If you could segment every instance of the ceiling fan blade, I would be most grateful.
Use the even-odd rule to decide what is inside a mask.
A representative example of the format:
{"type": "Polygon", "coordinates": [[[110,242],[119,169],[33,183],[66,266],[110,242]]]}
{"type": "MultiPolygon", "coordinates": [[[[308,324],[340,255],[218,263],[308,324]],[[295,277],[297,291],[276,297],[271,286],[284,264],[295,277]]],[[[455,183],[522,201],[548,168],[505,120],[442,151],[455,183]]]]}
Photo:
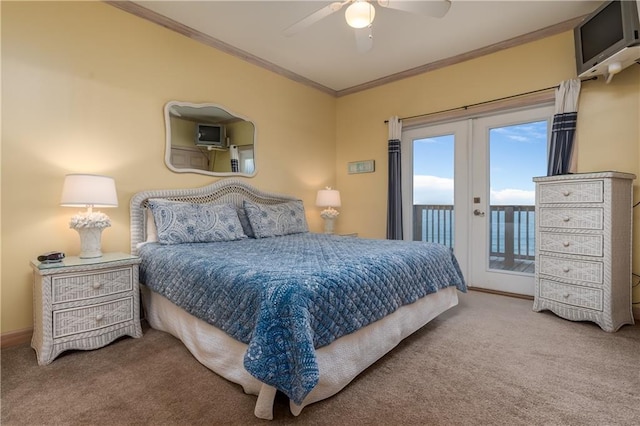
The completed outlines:
{"type": "Polygon", "coordinates": [[[436,18],[442,18],[447,13],[451,6],[451,0],[428,0],[424,1],[390,0],[378,0],[378,4],[382,7],[428,16],[436,18]]]}
{"type": "Polygon", "coordinates": [[[340,2],[334,2],[316,11],[295,23],[283,31],[283,34],[288,37],[293,35],[317,22],[326,17],[340,10],[343,6],[351,1],[351,0],[340,2]]]}
{"type": "Polygon", "coordinates": [[[358,52],[365,53],[372,49],[373,45],[372,26],[370,25],[364,28],[358,29],[354,29],[355,33],[356,45],[358,52]]]}

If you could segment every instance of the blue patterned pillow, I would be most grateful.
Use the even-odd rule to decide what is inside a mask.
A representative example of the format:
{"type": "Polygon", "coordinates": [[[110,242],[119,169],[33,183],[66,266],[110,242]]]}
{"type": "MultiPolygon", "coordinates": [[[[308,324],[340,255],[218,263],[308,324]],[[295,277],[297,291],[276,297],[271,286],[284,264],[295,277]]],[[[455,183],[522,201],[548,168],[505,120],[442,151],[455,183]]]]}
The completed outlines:
{"type": "Polygon", "coordinates": [[[158,235],[158,241],[162,244],[176,244],[198,242],[232,241],[246,238],[239,220],[235,207],[229,204],[196,204],[158,199],[150,199],[148,205],[152,212],[158,235]]]}
{"type": "Polygon", "coordinates": [[[272,205],[260,205],[244,200],[244,208],[252,228],[255,238],[261,238],[308,232],[308,226],[306,220],[304,208],[302,201],[293,201],[272,205]]]}

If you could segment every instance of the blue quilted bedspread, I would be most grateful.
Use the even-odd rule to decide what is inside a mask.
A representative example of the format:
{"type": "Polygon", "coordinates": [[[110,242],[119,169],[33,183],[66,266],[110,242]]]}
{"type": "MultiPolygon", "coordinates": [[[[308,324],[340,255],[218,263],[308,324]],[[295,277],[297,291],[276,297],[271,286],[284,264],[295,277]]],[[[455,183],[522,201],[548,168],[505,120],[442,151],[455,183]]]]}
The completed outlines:
{"type": "Polygon", "coordinates": [[[339,337],[353,332],[438,289],[450,286],[466,291],[465,282],[453,253],[445,246],[429,243],[376,240],[308,233],[277,237],[224,242],[171,245],[149,243],[140,248],[141,259],[140,281],[190,313],[217,327],[248,346],[244,361],[245,368],[259,380],[280,390],[296,403],[300,403],[318,382],[318,369],[314,349],[327,345],[339,337]]]}

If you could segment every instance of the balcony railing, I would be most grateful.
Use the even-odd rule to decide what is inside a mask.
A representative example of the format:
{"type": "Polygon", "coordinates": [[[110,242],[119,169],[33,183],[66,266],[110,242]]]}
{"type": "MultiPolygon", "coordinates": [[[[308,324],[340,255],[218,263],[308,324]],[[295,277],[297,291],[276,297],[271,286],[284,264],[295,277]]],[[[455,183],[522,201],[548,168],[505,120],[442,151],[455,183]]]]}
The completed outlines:
{"type": "Polygon", "coordinates": [[[452,248],[454,247],[454,205],[413,205],[413,241],[424,241],[440,243],[452,248]]]}
{"type": "MultiPolygon", "coordinates": [[[[516,261],[533,261],[535,254],[535,207],[530,205],[496,205],[490,207],[490,256],[501,258],[504,264],[504,269],[511,269],[516,261]]],[[[427,241],[440,243],[453,248],[454,244],[454,205],[413,205],[413,241],[427,241]]]]}

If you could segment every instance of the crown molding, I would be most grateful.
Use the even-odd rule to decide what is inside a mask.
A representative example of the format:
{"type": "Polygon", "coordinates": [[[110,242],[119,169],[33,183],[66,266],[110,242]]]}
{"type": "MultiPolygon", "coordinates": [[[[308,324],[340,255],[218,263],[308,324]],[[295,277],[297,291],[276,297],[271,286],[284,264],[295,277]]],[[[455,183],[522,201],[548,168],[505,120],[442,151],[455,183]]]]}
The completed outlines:
{"type": "Polygon", "coordinates": [[[516,46],[538,40],[571,30],[584,19],[584,16],[565,21],[548,27],[468,52],[413,68],[341,90],[334,90],[286,69],[233,46],[150,10],[136,3],[126,0],[104,0],[105,3],[171,30],[245,61],[280,75],[284,77],[335,97],[341,97],[377,87],[473,59],[516,46]]]}
{"type": "Polygon", "coordinates": [[[335,97],[336,91],[313,81],[247,52],[237,48],[176,21],[159,14],[131,1],[120,1],[104,0],[105,3],[176,32],[194,40],[267,70],[335,97]]]}
{"type": "Polygon", "coordinates": [[[583,20],[583,16],[569,20],[532,32],[484,47],[448,58],[430,63],[397,73],[349,88],[337,91],[335,96],[339,97],[366,90],[414,76],[446,67],[520,45],[535,41],[571,30],[579,23],[583,20]]]}

